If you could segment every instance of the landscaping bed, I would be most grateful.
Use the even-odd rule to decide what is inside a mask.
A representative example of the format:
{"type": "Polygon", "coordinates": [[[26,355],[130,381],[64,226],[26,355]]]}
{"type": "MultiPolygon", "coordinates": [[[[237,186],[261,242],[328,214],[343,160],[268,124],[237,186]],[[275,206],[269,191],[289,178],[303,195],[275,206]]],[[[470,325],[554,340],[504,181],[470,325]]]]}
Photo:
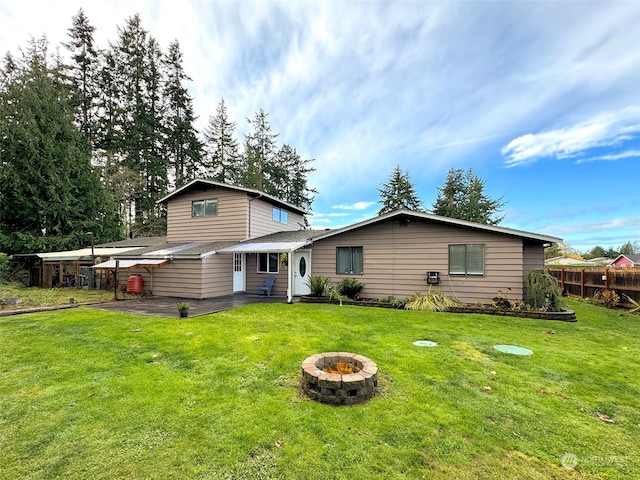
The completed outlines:
{"type": "MultiPolygon", "coordinates": [[[[575,312],[568,309],[562,312],[549,312],[538,310],[514,310],[498,309],[490,305],[479,306],[471,305],[466,306],[449,307],[444,311],[452,313],[486,314],[490,315],[507,316],[527,318],[571,322],[576,322],[577,318],[575,312]]],[[[324,296],[302,296],[300,301],[304,303],[324,303],[349,305],[381,308],[402,309],[398,305],[390,302],[384,302],[373,299],[362,299],[358,300],[346,299],[341,300],[324,296]]]]}

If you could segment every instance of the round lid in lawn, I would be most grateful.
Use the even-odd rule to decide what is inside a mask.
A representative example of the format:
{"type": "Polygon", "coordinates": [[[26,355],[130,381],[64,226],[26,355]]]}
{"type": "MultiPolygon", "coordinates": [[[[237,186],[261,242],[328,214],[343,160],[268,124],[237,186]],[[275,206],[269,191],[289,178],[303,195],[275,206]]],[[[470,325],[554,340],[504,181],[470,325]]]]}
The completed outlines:
{"type": "Polygon", "coordinates": [[[418,341],[414,341],[413,344],[414,345],[422,347],[434,347],[438,345],[437,342],[432,341],[428,340],[416,340],[418,341]]]}
{"type": "Polygon", "coordinates": [[[522,347],[514,345],[495,345],[494,348],[499,351],[504,353],[516,355],[521,355],[528,356],[533,354],[532,350],[522,347]]]}

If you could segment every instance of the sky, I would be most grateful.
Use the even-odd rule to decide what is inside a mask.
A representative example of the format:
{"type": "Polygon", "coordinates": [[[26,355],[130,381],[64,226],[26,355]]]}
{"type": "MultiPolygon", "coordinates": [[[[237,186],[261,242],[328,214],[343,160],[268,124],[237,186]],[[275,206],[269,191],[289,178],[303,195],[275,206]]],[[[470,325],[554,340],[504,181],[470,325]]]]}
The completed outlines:
{"type": "Polygon", "coordinates": [[[184,67],[192,79],[188,85],[202,129],[223,97],[240,140],[249,129],[247,119],[263,108],[280,143],[293,146],[303,158],[316,160],[308,182],[318,190],[310,223],[315,228],[336,228],[376,216],[380,208],[378,191],[396,166],[407,172],[426,208],[431,207],[451,168],[472,169],[485,181],[485,194],[505,201],[501,226],[560,237],[577,251],[585,252],[597,245],[607,248],[640,241],[640,1],[429,1],[311,0],[299,1],[125,0],[93,1],[0,0],[0,54],[26,47],[30,38],[46,35],[53,48],[66,40],[73,17],[81,7],[94,27],[97,47],[107,48],[130,16],[139,13],[144,27],[165,49],[177,38],[184,54],[184,67]]]}

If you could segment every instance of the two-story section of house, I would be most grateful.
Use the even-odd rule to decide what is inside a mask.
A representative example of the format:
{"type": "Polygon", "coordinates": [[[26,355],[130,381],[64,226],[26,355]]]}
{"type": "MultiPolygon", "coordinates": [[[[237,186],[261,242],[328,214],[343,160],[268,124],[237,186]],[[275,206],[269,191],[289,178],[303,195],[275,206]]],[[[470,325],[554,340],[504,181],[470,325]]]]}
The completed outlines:
{"type": "MultiPolygon", "coordinates": [[[[279,253],[270,251],[265,247],[259,252],[221,252],[222,249],[254,238],[276,233],[283,234],[300,231],[305,222],[305,210],[257,190],[229,185],[209,180],[196,179],[158,201],[167,207],[167,236],[165,244],[135,251],[131,254],[117,256],[114,260],[95,266],[99,268],[114,270],[118,261],[120,285],[131,274],[143,275],[145,290],[159,296],[171,296],[189,298],[208,298],[228,295],[247,290],[247,282],[255,289],[263,277],[270,274],[278,274],[284,259],[279,253]]],[[[285,294],[287,286],[283,280],[274,285],[274,294],[285,294]]]]}

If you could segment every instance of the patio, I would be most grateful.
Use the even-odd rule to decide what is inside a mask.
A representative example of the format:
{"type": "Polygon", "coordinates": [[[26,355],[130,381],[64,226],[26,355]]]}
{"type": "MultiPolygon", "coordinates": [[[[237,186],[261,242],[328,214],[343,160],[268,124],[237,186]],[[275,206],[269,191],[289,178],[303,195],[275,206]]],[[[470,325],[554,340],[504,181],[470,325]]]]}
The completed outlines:
{"type": "Polygon", "coordinates": [[[206,299],[190,299],[171,297],[150,297],[122,300],[106,303],[92,305],[93,308],[129,313],[158,316],[168,318],[175,318],[179,317],[176,305],[181,302],[186,302],[190,303],[189,318],[218,312],[253,303],[286,303],[286,297],[272,297],[242,294],[237,294],[228,296],[206,299]]]}

